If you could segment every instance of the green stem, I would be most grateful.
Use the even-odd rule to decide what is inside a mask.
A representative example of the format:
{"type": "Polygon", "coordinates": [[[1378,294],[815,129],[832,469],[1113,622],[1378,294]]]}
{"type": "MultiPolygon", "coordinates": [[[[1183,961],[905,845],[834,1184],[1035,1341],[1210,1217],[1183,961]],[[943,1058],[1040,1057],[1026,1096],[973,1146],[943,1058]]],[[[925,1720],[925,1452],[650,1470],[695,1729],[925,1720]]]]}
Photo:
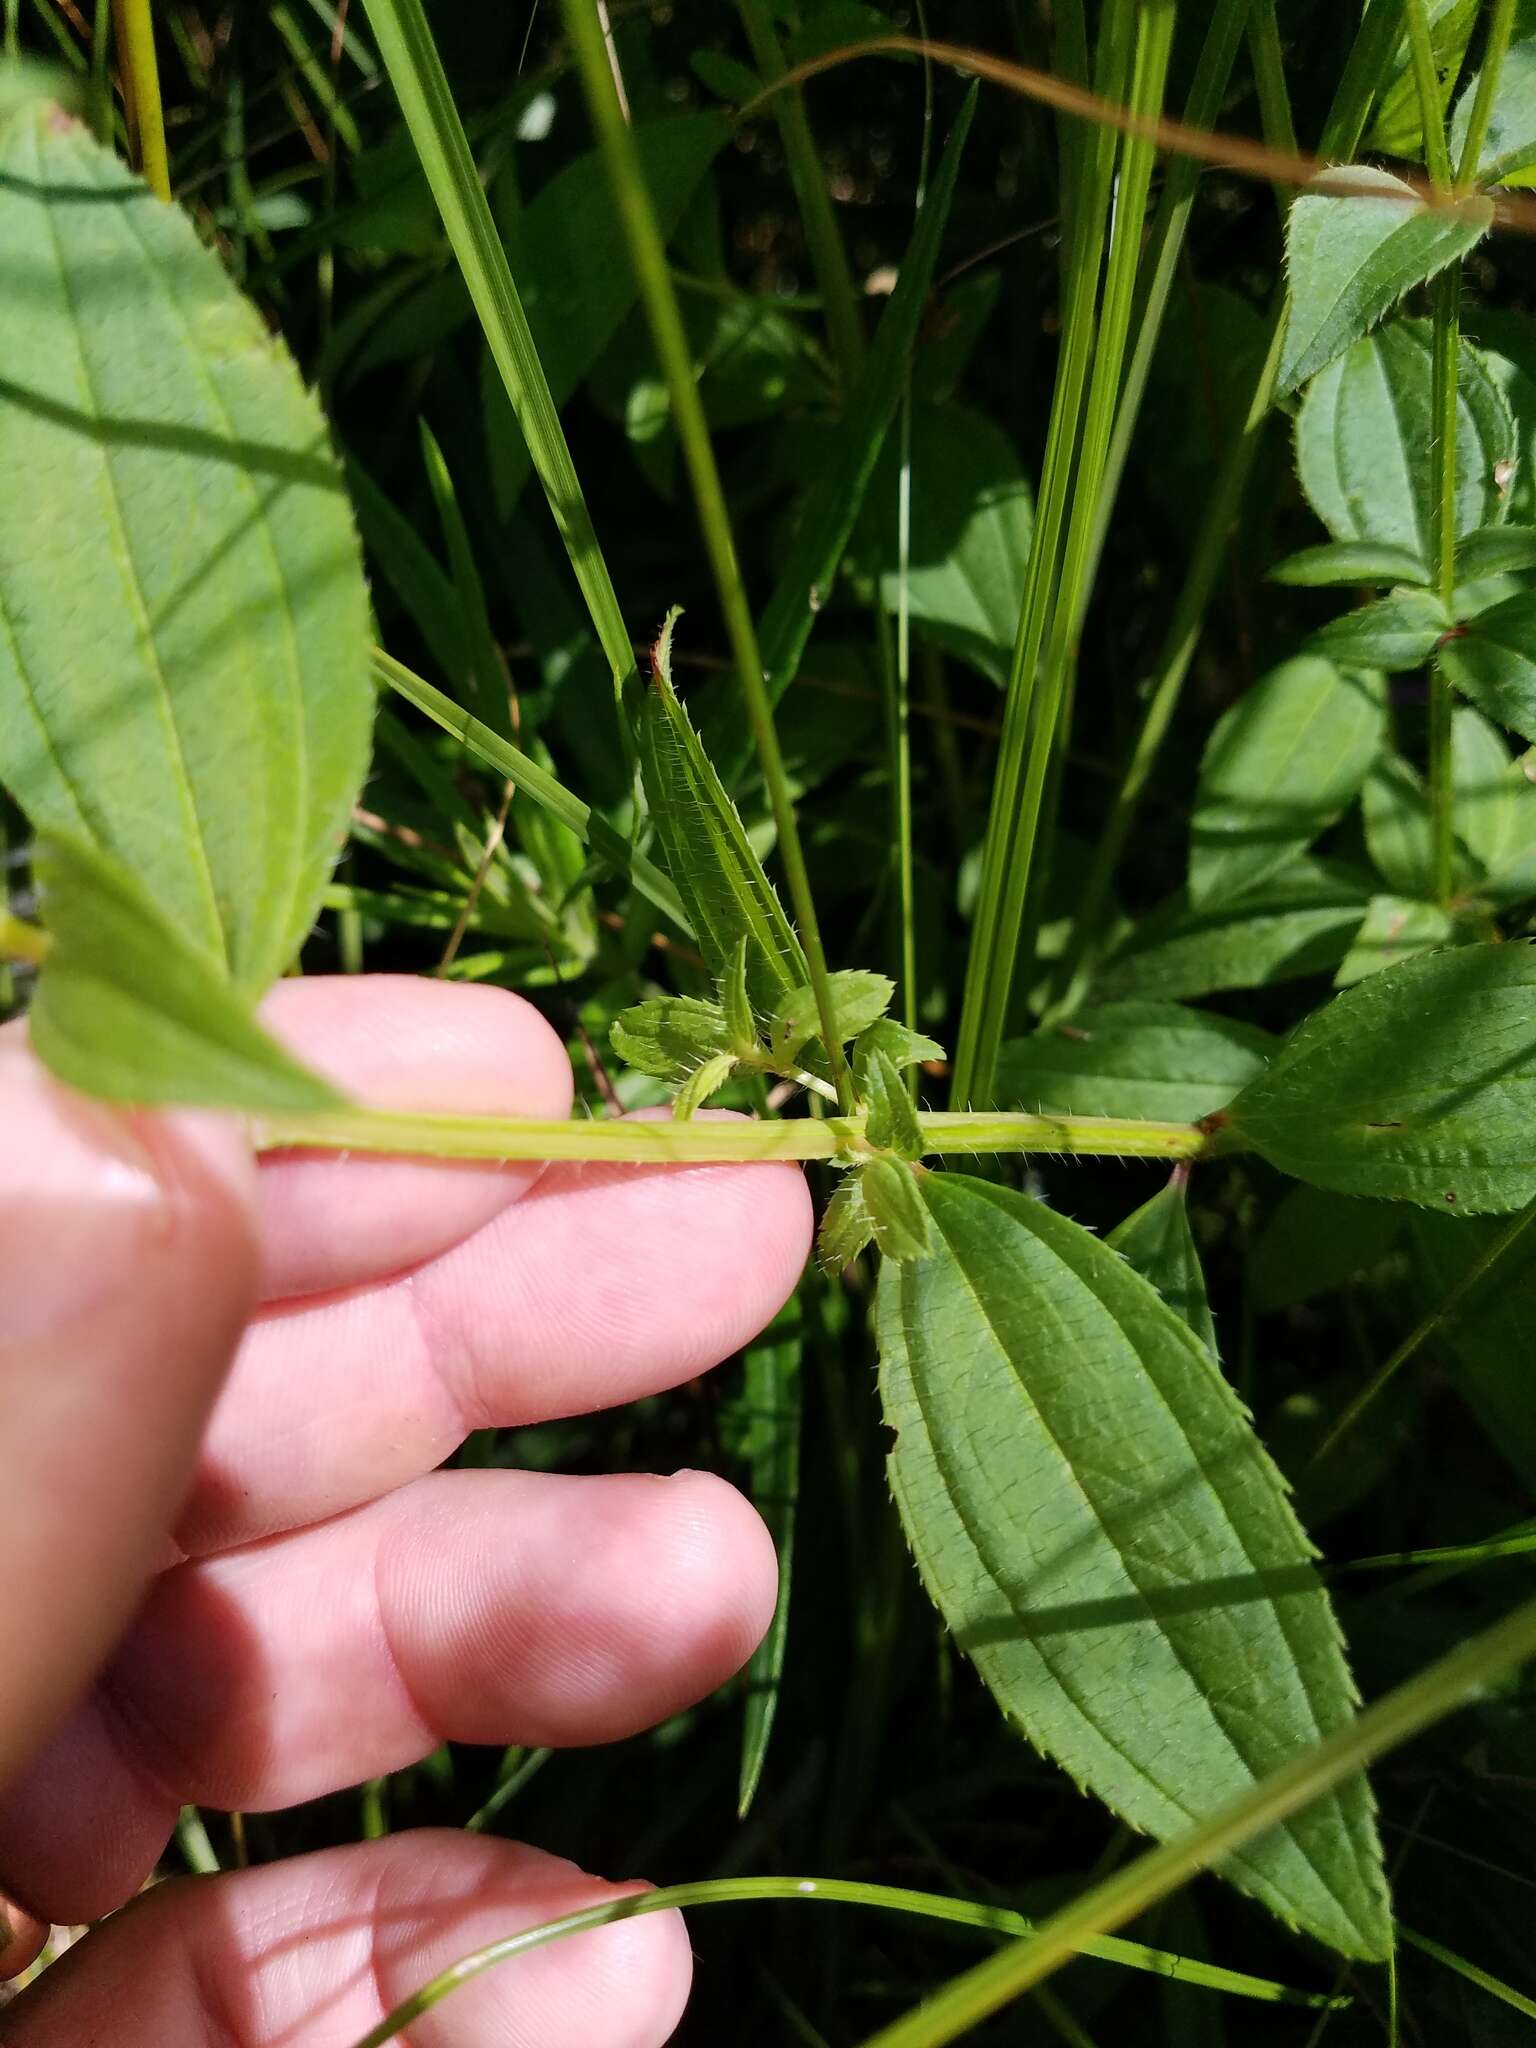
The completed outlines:
{"type": "MultiPolygon", "coordinates": [[[[1455,589],[1460,264],[1453,264],[1434,281],[1432,384],[1432,408],[1436,435],[1434,481],[1434,547],[1437,591],[1443,606],[1450,612],[1455,589]]],[[[1429,799],[1431,813],[1433,887],[1439,903],[1448,905],[1454,893],[1454,819],[1453,698],[1451,683],[1438,659],[1432,659],[1430,668],[1429,799]]]]}
{"type": "Polygon", "coordinates": [[[1423,129],[1426,165],[1433,185],[1440,194],[1449,191],[1452,181],[1427,0],[1408,0],[1408,37],[1423,129]]]}
{"type": "Polygon", "coordinates": [[[622,112],[594,0],[566,0],[566,16],[654,341],[668,387],[674,424],[687,463],[701,526],[776,829],[779,850],[807,964],[833,1080],[845,1109],[852,1106],[852,1086],[835,1021],[835,1004],[787,774],[774,725],[773,713],[723,490],[693,366],[692,355],[634,136],[622,112]]]}
{"type": "MultiPolygon", "coordinates": [[[[469,1159],[658,1164],[833,1160],[849,1163],[870,1155],[863,1115],[744,1121],[689,1119],[537,1120],[359,1108],[264,1115],[251,1119],[253,1141],[259,1150],[299,1148],[469,1159]]],[[[1023,1152],[1064,1155],[1196,1160],[1208,1149],[1208,1134],[1197,1124],[1065,1115],[937,1112],[919,1115],[925,1152],[935,1155],[968,1156],[1023,1152]]]]}
{"type": "Polygon", "coordinates": [[[869,2039],[864,2048],[941,2048],[1035,1985],[1083,1950],[1083,1942],[1138,1915],[1194,1876],[1353,1776],[1379,1755],[1425,1730],[1497,1678],[1536,1654],[1536,1600],[1458,1648],[1360,1714],[1352,1723],[1271,1775],[1198,1828],[1147,1853],[1044,1922],[1036,1932],[953,1980],[939,1994],[869,2039]]]}
{"type": "Polygon", "coordinates": [[[152,191],[164,202],[171,201],[169,169],[150,0],[115,0],[118,47],[142,175],[152,191]]]}
{"type": "Polygon", "coordinates": [[[41,928],[18,918],[0,907],[0,958],[40,966],[46,959],[52,943],[50,935],[41,928]]]}
{"type": "Polygon", "coordinates": [[[1456,167],[1458,185],[1469,185],[1475,180],[1516,15],[1516,0],[1495,0],[1461,157],[1456,167]]]}
{"type": "Polygon", "coordinates": [[[635,670],[633,649],[538,353],[430,30],[422,0],[364,0],[380,51],[497,368],[501,375],[618,689],[635,670]]]}
{"type": "Polygon", "coordinates": [[[1375,98],[1398,46],[1405,0],[1371,0],[1339,79],[1334,101],[1324,124],[1318,152],[1324,163],[1349,163],[1355,158],[1375,98]]]}
{"type": "MultiPolygon", "coordinates": [[[[852,279],[821,161],[810,128],[800,85],[775,93],[773,106],[825,315],[828,338],[844,393],[852,390],[863,365],[865,341],[852,279]]],[[[783,77],[786,67],[767,0],[738,0],[738,7],[764,87],[771,88],[783,77]]]]}
{"type": "MultiPolygon", "coordinates": [[[[1266,140],[1295,157],[1299,150],[1292,116],[1274,0],[1250,0],[1249,43],[1260,104],[1262,125],[1266,140]]],[[[1288,205],[1291,195],[1289,186],[1280,191],[1282,208],[1288,205]]]]}
{"type": "MultiPolygon", "coordinates": [[[[1011,1909],[905,1889],[838,1879],[777,1876],[700,1881],[615,1899],[490,1943],[448,1968],[392,2011],[354,2047],[381,2048],[453,1991],[496,1965],[570,1935],[651,1913],[718,1904],[772,1902],[850,1904],[1014,1935],[1026,1932],[1032,1924],[1011,1909]]],[[[1297,1991],[1280,1984],[1113,1937],[1092,1940],[1083,1953],[1165,1977],[1268,2002],[1336,2009],[1348,2000],[1297,1991]]]]}

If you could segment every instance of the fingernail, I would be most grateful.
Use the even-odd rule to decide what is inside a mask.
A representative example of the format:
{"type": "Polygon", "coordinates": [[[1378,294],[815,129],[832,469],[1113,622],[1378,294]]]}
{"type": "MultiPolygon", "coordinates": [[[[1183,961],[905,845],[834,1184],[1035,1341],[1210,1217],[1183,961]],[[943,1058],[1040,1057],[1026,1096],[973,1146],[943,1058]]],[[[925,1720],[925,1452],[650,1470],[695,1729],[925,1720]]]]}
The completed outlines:
{"type": "Polygon", "coordinates": [[[172,1199],[163,1185],[150,1150],[124,1118],[55,1086],[25,1053],[0,1055],[0,1350],[59,1335],[127,1286],[156,1236],[170,1227],[172,1199]]]}

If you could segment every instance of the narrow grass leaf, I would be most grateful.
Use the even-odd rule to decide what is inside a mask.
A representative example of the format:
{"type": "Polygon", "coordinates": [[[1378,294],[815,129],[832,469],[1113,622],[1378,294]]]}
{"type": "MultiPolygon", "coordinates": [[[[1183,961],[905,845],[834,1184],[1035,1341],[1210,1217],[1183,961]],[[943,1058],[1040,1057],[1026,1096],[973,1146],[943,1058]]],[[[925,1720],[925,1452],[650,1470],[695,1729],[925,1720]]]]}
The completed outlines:
{"type": "Polygon", "coordinates": [[[744,1673],[746,1691],[738,1785],[738,1818],[746,1818],[760,1784],[776,1716],[787,1649],[799,1489],[802,1418],[802,1361],[805,1341],[798,1295],[792,1299],[771,1327],[746,1350],[740,1404],[742,1439],[736,1447],[748,1462],[751,1498],[773,1539],[778,1562],[778,1592],[773,1618],[744,1673]]]}
{"type": "Polygon", "coordinates": [[[1232,1135],[1287,1173],[1338,1192],[1388,1197],[1456,1213],[1518,1210],[1536,1194],[1536,946],[1513,942],[1432,953],[1388,969],[1335,999],[1303,1022],[1266,1072],[1248,1085],[1229,1111],[1232,1135]]]}
{"type": "Polygon", "coordinates": [[[1398,177],[1376,168],[1353,166],[1346,173],[1354,185],[1369,184],[1381,194],[1339,196],[1317,191],[1302,193],[1289,210],[1286,232],[1286,256],[1290,285],[1290,309],[1276,386],[1281,395],[1300,386],[1376,325],[1408,291],[1464,257],[1490,231],[1494,204],[1482,195],[1468,196],[1449,208],[1431,206],[1398,177]]]}
{"type": "Polygon", "coordinates": [[[28,1016],[31,1042],[49,1071],[83,1093],[136,1105],[188,1104],[272,1112],[338,1109],[343,1101],[330,1084],[302,1067],[260,1027],[251,1001],[230,987],[217,957],[193,944],[119,861],[87,842],[48,838],[41,841],[35,858],[52,945],[28,1016]]]}
{"type": "Polygon", "coordinates": [[[1225,1106],[1266,1064],[1279,1042],[1255,1026],[1173,1003],[1141,1000],[1091,1006],[1074,1012],[1070,1020],[1003,1045],[996,1096],[1000,1106],[1059,1113],[1194,1122],[1225,1106]]]}
{"type": "MultiPolygon", "coordinates": [[[[950,1174],[930,1174],[922,1185],[936,1240],[928,1259],[881,1273],[879,1312],[882,1404],[898,1441],[888,1463],[894,1492],[924,1583],[1011,1720],[1132,1825],[1166,1840],[1180,1835],[1349,1722],[1355,1698],[1335,1622],[1279,1477],[1202,1342],[1145,1280],[1089,1233],[1022,1194],[950,1174]]],[[[1378,1958],[1390,1949],[1390,1922],[1369,1793],[1358,1778],[1228,1858],[1222,1872],[1282,1918],[1347,1954],[1378,1958]]]]}
{"type": "Polygon", "coordinates": [[[1384,735],[1385,700],[1379,675],[1342,668],[1319,656],[1304,655],[1283,663],[1260,680],[1217,722],[1202,758],[1191,832],[1189,891],[1194,904],[1204,908],[1242,894],[1282,869],[1340,817],[1362,783],[1384,735]]]}
{"type": "Polygon", "coordinates": [[[310,928],[366,764],[374,705],[368,678],[367,598],[355,534],[320,412],[284,351],[179,210],[162,203],[58,109],[32,109],[0,128],[0,242],[26,289],[0,293],[0,466],[13,485],[0,495],[0,775],[38,830],[92,843],[138,877],[165,916],[244,993],[254,996],[287,967],[310,928]]]}

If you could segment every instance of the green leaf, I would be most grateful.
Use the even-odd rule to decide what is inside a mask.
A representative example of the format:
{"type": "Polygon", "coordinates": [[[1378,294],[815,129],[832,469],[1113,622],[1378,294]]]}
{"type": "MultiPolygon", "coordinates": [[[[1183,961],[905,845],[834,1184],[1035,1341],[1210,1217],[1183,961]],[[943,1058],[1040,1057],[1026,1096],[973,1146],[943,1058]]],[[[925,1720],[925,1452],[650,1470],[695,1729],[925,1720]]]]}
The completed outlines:
{"type": "MultiPolygon", "coordinates": [[[[1536,1246],[1527,1234],[1501,1259],[1488,1278],[1436,1332],[1436,1349],[1449,1355],[1452,1370],[1445,1376],[1478,1418],[1490,1440],[1530,1490],[1536,1490],[1536,1404],[1531,1397],[1530,1334],[1536,1314],[1536,1246]]],[[[1485,1255],[1505,1226],[1488,1219],[1442,1217],[1426,1213],[1412,1217],[1408,1236],[1418,1266],[1425,1313],[1444,1301],[1472,1264],[1485,1255]]]]}
{"type": "Polygon", "coordinates": [[[1380,677],[1339,670],[1330,660],[1304,655],[1280,665],[1249,690],[1216,724],[1203,755],[1192,823],[1189,886],[1191,901],[1203,908],[1240,895],[1285,867],[1341,815],[1359,788],[1381,741],[1385,714],[1380,677]]]}
{"type": "Polygon", "coordinates": [[[32,1044],[45,1065],[64,1082],[90,1095],[141,1105],[190,1104],[271,1112],[339,1108],[344,1101],[330,1084],[301,1066],[261,1028],[251,1002],[229,985],[220,959],[193,944],[121,863],[88,842],[51,837],[40,841],[34,862],[52,943],[28,1016],[32,1044]]]}
{"type": "Polygon", "coordinates": [[[373,713],[366,588],[345,495],[319,410],[284,351],[179,210],[160,203],[86,132],[54,111],[29,111],[0,128],[0,238],[14,283],[0,303],[0,541],[0,774],[39,832],[92,843],[135,876],[166,918],[245,995],[256,996],[289,965],[311,926],[366,765],[373,713]]]}
{"type": "Polygon", "coordinates": [[[1249,1084],[1229,1111],[1231,1134],[1286,1173],[1338,1192],[1380,1196],[1463,1213],[1518,1209],[1536,1193],[1536,950],[1528,943],[1475,946],[1417,957],[1374,976],[1316,1011],[1289,1039],[1269,1070],[1249,1084]]]}
{"type": "Polygon", "coordinates": [[[1374,188],[1370,196],[1304,191],[1291,206],[1285,234],[1291,305],[1277,381],[1279,394],[1293,390],[1329,364],[1378,323],[1409,290],[1463,257],[1488,233],[1493,221],[1492,200],[1476,194],[1445,208],[1429,206],[1404,181],[1383,170],[1358,165],[1323,173],[1324,180],[1342,177],[1374,188]]]}
{"type": "MultiPolygon", "coordinates": [[[[1482,185],[1530,185],[1536,168],[1536,36],[1528,35],[1512,42],[1505,54],[1475,175],[1482,185]]],[[[1457,104],[1450,131],[1452,161],[1459,164],[1469,131],[1478,80],[1472,79],[1457,104]]]]}
{"type": "Polygon", "coordinates": [[[1485,367],[1509,407],[1517,428],[1516,460],[1501,471],[1499,479],[1504,513],[1511,521],[1536,525],[1536,320],[1530,313],[1504,308],[1490,308],[1470,299],[1464,301],[1463,344],[1469,339],[1478,344],[1485,367]]]}
{"type": "MultiPolygon", "coordinates": [[[[1010,437],[986,416],[960,406],[914,405],[911,432],[911,523],[908,586],[909,616],[933,639],[1001,686],[1007,681],[1033,527],[1033,493],[1010,437]]],[[[888,439],[868,497],[878,516],[868,521],[884,605],[894,614],[899,602],[897,502],[900,465],[896,445],[888,439]]]]}
{"type": "Polygon", "coordinates": [[[1105,1242],[1155,1289],[1164,1301],[1194,1333],[1214,1363],[1220,1358],[1203,1272],[1189,1223],[1187,1203],[1187,1174],[1176,1172],[1168,1184],[1111,1232],[1105,1242]]]}
{"type": "MultiPolygon", "coordinates": [[[[1297,419],[1296,452],[1302,486],[1311,505],[1336,540],[1384,543],[1405,548],[1421,563],[1432,561],[1437,447],[1432,400],[1431,330],[1428,323],[1398,318],[1358,342],[1311,381],[1297,419]]],[[[1465,341],[1458,352],[1456,531],[1458,536],[1503,519],[1506,509],[1499,472],[1519,451],[1509,404],[1478,350],[1465,341]]]]}
{"type": "MultiPolygon", "coordinates": [[[[1390,78],[1380,97],[1368,140],[1370,148],[1392,156],[1423,159],[1423,122],[1422,105],[1413,68],[1410,39],[1406,33],[1399,40],[1390,78]]],[[[1436,65],[1438,110],[1442,117],[1453,93],[1479,9],[1480,0],[1429,0],[1428,10],[1432,49],[1436,65]]]]}
{"type": "MultiPolygon", "coordinates": [[[[883,974],[857,969],[836,971],[829,976],[835,1029],[840,1043],[857,1037],[883,1016],[896,990],[893,981],[883,974]]],[[[775,1007],[769,1026],[769,1038],[776,1055],[792,1059],[808,1041],[821,1035],[815,994],[807,983],[791,990],[775,1007]]]]}
{"type": "Polygon", "coordinates": [[[874,1224],[865,1195],[863,1169],[852,1169],[838,1182],[827,1204],[817,1235],[816,1256],[819,1268],[826,1274],[835,1275],[851,1264],[874,1238],[874,1224]]]}
{"type": "Polygon", "coordinates": [[[1438,904],[1415,898],[1384,895],[1373,898],[1353,943],[1335,974],[1335,987],[1345,988],[1415,955],[1453,943],[1456,925],[1449,911],[1438,904]]]}
{"type": "Polygon", "coordinates": [[[799,943],[737,813],[673,688],[668,670],[667,646],[674,613],[665,628],[639,720],[639,757],[646,795],[671,874],[712,972],[719,978],[727,974],[740,941],[747,940],[747,987],[755,1006],[767,1014],[808,981],[808,971],[799,943]]]}
{"type": "Polygon", "coordinates": [[[1367,541],[1339,541],[1302,549],[1278,562],[1269,572],[1269,580],[1295,587],[1327,587],[1341,585],[1429,584],[1434,580],[1428,566],[1409,548],[1367,541]]]}
{"type": "Polygon", "coordinates": [[[1125,1001],[1077,1011],[1068,1021],[1003,1045],[995,1094],[1000,1106],[1066,1114],[1193,1122],[1223,1107],[1266,1063],[1278,1042],[1255,1026],[1162,1001],[1125,1001]]]}
{"type": "Polygon", "coordinates": [[[1310,636],[1308,647],[1339,662],[1374,667],[1390,673],[1421,667],[1454,623],[1436,594],[1422,589],[1403,589],[1337,618],[1310,636]]]}
{"type": "Polygon", "coordinates": [[[1526,591],[1480,613],[1472,624],[1447,642],[1440,652],[1441,665],[1454,684],[1488,717],[1536,742],[1536,592],[1526,591]]]}
{"type": "MultiPolygon", "coordinates": [[[[1395,896],[1428,899],[1435,897],[1433,828],[1427,794],[1417,770],[1401,756],[1385,751],[1373,766],[1362,792],[1362,817],[1367,847],[1376,868],[1395,896]]],[[[1461,848],[1454,848],[1453,879],[1458,888],[1468,887],[1475,879],[1474,869],[1461,848]]]]}
{"type": "Polygon", "coordinates": [[[875,1158],[859,1170],[864,1203],[872,1227],[875,1244],[884,1259],[901,1265],[927,1258],[933,1242],[929,1214],[918,1185],[921,1170],[893,1158],[875,1158]]]}
{"type": "Polygon", "coordinates": [[[745,1350],[741,1404],[744,1426],[738,1452],[749,1461],[751,1499],[773,1538],[778,1562],[778,1591],[773,1620],[747,1666],[737,1818],[745,1818],[758,1788],[777,1711],[787,1645],[799,1489],[802,1418],[802,1359],[805,1343],[799,1295],[792,1297],[768,1330],[745,1350]]]}
{"type": "Polygon", "coordinates": [[[1464,537],[1456,546],[1455,569],[1458,584],[1490,576],[1536,568],[1536,528],[1520,526],[1494,526],[1480,529],[1464,537]]]}
{"type": "Polygon", "coordinates": [[[1095,998],[1193,998],[1227,989],[1245,989],[1331,970],[1344,955],[1366,909],[1370,891],[1366,881],[1344,866],[1303,855],[1244,895],[1210,908],[1192,907],[1183,891],[1138,925],[1100,972],[1094,987],[1095,998]]]}
{"type": "Polygon", "coordinates": [[[732,955],[727,972],[721,979],[720,992],[728,1041],[734,1051],[742,1055],[755,1048],[758,1034],[747,985],[748,940],[743,933],[732,955]]]}
{"type": "Polygon", "coordinates": [[[1253,1249],[1246,1275],[1253,1308],[1263,1314],[1312,1300],[1339,1287],[1355,1275],[1384,1262],[1402,1235],[1406,1218],[1395,1204],[1349,1197],[1309,1186],[1293,1186],[1286,1192],[1253,1249]]]}
{"type": "MultiPolygon", "coordinates": [[[[1118,1255],[1076,1225],[1012,1190],[949,1174],[930,1174],[922,1185],[936,1240],[927,1260],[881,1271],[878,1314],[883,1412],[898,1436],[888,1464],[894,1494],[925,1585],[1011,1721],[1130,1824],[1164,1839],[1180,1834],[1351,1718],[1355,1698],[1335,1623],[1279,1478],[1233,1394],[1196,1335],[1118,1255]]],[[[1368,1789],[1358,1778],[1228,1859],[1221,1872],[1284,1919],[1348,1954],[1377,1957],[1390,1950],[1391,1930],[1368,1789]]]]}
{"type": "Polygon", "coordinates": [[[672,1081],[681,1079],[705,1061],[731,1049],[726,1015],[718,1004],[689,997],[663,996],[626,1009],[611,1023],[610,1036],[615,1053],[628,1065],[644,1073],[672,1081]]]}
{"type": "Polygon", "coordinates": [[[1469,707],[1458,707],[1453,715],[1453,761],[1455,833],[1485,869],[1488,890],[1498,899],[1536,895],[1536,792],[1531,773],[1536,761],[1513,762],[1502,736],[1478,713],[1469,707]]]}
{"type": "Polygon", "coordinates": [[[865,1134],[871,1145],[896,1152],[903,1159],[914,1161],[922,1157],[925,1146],[915,1107],[899,1071],[887,1055],[877,1049],[865,1061],[862,1083],[868,1114],[865,1134]]]}
{"type": "Polygon", "coordinates": [[[899,1071],[913,1065],[944,1059],[944,1048],[936,1041],[887,1016],[882,1016],[861,1032],[852,1048],[851,1059],[856,1086],[862,1094],[869,1063],[876,1053],[883,1054],[899,1071]]]}

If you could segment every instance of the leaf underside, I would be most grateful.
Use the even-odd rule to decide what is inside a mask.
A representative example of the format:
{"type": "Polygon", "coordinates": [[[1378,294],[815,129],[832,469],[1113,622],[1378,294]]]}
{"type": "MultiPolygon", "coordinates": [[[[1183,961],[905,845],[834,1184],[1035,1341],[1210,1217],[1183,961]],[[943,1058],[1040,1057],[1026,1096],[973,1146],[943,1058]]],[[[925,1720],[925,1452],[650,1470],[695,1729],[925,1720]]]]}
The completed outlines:
{"type": "MultiPolygon", "coordinates": [[[[1182,1832],[1350,1719],[1355,1698],[1335,1622],[1279,1476],[1203,1344],[1138,1273],[1090,1234],[1024,1195],[950,1173],[923,1182],[935,1243],[927,1259],[882,1271],[878,1306],[884,1415],[898,1433],[888,1473],[925,1586],[1004,1710],[1033,1742],[1133,1825],[1163,1839],[1182,1832]]],[[[1350,1955],[1387,1954],[1392,1934],[1369,1789],[1357,1778],[1229,1859],[1222,1873],[1285,1920],[1350,1955]]]]}

